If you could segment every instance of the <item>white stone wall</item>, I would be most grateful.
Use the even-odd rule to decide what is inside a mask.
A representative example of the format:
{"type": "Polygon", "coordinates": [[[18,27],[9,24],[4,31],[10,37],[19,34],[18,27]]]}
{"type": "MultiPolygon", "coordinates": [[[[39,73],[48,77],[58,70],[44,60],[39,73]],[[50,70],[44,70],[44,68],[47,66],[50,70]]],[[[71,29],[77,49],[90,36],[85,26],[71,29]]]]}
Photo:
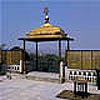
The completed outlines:
{"type": "Polygon", "coordinates": [[[7,70],[11,71],[15,72],[13,71],[21,73],[22,71],[22,60],[20,60],[20,65],[7,65],[7,70]]]}
{"type": "Polygon", "coordinates": [[[7,65],[7,70],[13,71],[20,72],[20,65],[7,65]]]}

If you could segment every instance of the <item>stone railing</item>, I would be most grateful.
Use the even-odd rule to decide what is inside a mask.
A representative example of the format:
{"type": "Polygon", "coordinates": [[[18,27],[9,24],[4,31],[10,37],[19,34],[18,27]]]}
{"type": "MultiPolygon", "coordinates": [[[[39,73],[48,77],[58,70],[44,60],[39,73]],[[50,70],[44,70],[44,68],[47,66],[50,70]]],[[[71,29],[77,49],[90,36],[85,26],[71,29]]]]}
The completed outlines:
{"type": "Polygon", "coordinates": [[[8,71],[12,71],[15,72],[13,71],[21,73],[22,71],[22,60],[20,60],[20,65],[7,65],[7,69],[8,71]]]}
{"type": "Polygon", "coordinates": [[[20,72],[20,65],[7,65],[7,70],[20,72]]]}
{"type": "Polygon", "coordinates": [[[83,70],[73,69],[69,69],[65,68],[65,79],[68,80],[73,80],[71,81],[76,80],[84,80],[92,84],[96,84],[97,76],[96,70],[83,70]]]}

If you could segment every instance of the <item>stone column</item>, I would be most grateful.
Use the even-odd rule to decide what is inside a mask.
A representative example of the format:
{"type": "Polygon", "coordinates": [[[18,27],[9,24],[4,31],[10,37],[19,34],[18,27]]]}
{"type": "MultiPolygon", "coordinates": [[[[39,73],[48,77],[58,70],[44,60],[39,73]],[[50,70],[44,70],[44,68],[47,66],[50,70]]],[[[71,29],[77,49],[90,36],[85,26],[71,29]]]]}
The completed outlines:
{"type": "Polygon", "coordinates": [[[19,70],[21,74],[22,72],[22,60],[20,60],[20,65],[19,70]]]}
{"type": "Polygon", "coordinates": [[[65,70],[64,65],[62,60],[60,63],[60,83],[64,83],[65,79],[65,70]]]}

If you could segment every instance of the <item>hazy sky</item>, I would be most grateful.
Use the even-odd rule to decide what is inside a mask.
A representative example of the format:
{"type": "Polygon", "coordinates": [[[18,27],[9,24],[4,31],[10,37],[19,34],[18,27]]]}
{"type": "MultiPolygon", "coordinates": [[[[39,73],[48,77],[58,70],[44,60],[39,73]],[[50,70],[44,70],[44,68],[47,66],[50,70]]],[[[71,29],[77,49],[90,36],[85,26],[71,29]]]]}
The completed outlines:
{"type": "MultiPolygon", "coordinates": [[[[45,6],[49,8],[49,11],[50,23],[54,25],[59,26],[67,32],[68,32],[68,35],[75,38],[75,42],[74,40],[71,44],[71,49],[100,49],[100,4],[99,0],[54,0],[29,0],[4,0],[0,1],[0,43],[6,43],[8,48],[11,46],[11,47],[15,45],[20,45],[22,48],[22,42],[16,39],[23,36],[32,29],[33,29],[40,26],[44,23],[44,16],[43,9],[45,6]]],[[[41,53],[46,51],[49,52],[56,53],[57,47],[57,46],[56,42],[52,42],[48,44],[46,43],[41,43],[40,47],[40,51],[41,53]]],[[[32,51],[32,48],[34,52],[34,43],[27,43],[27,49],[32,51]]],[[[64,47],[65,43],[63,41],[63,52],[65,49],[64,47]]]]}

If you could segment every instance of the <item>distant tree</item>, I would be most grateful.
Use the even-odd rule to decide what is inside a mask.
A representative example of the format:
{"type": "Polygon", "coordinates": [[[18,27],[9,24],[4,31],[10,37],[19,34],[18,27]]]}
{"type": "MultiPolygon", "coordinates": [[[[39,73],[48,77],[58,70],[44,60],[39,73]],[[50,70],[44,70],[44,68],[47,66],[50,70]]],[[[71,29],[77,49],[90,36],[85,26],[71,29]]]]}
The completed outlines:
{"type": "Polygon", "coordinates": [[[5,46],[7,45],[5,44],[0,44],[0,50],[4,50],[5,46]]]}
{"type": "MultiPolygon", "coordinates": [[[[4,50],[4,49],[6,45],[7,44],[0,44],[0,51],[3,50],[4,50]]],[[[2,69],[2,65],[3,63],[1,59],[0,60],[0,72],[2,69]]],[[[1,51],[0,54],[1,56],[1,51]]]]}
{"type": "Polygon", "coordinates": [[[48,60],[57,60],[58,58],[59,57],[53,54],[47,54],[46,56],[45,54],[45,59],[48,60]]]}
{"type": "Polygon", "coordinates": [[[31,62],[33,59],[34,61],[36,57],[34,53],[31,53],[29,54],[31,62]]]}
{"type": "MultiPolygon", "coordinates": [[[[54,54],[48,54],[44,55],[40,55],[42,56],[38,55],[38,59],[41,60],[59,60],[59,56],[58,56],[54,54]]],[[[35,60],[36,59],[36,55],[33,53],[28,54],[30,55],[30,60],[35,60]]],[[[65,58],[60,58],[63,60],[65,58]]]]}
{"type": "MultiPolygon", "coordinates": [[[[38,55],[38,61],[39,59],[38,63],[39,69],[38,70],[47,72],[51,71],[49,72],[59,72],[59,56],[58,56],[54,54],[46,54],[42,55],[38,55]]],[[[32,53],[30,53],[30,60],[34,63],[32,64],[36,63],[36,60],[35,62],[36,58],[36,54],[32,53]]],[[[33,66],[35,65],[31,65],[33,66]]],[[[63,59],[63,58],[62,57],[62,59],[63,59]]]]}

